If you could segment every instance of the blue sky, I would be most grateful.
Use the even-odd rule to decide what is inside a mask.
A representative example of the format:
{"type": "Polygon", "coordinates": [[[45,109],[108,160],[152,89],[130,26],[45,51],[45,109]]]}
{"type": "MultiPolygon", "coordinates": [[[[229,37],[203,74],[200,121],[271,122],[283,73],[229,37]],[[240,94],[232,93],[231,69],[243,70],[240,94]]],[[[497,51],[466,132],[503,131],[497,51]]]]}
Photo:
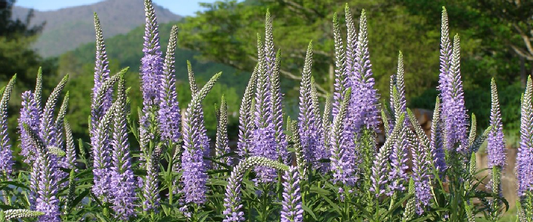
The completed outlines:
{"type": "MultiPolygon", "coordinates": [[[[103,0],[17,0],[15,5],[24,7],[33,8],[40,11],[54,10],[62,8],[91,4],[102,1],[103,0]]],[[[167,8],[174,13],[183,16],[191,16],[198,10],[202,9],[198,3],[201,2],[206,2],[211,3],[217,0],[153,0],[154,3],[167,8]]]]}

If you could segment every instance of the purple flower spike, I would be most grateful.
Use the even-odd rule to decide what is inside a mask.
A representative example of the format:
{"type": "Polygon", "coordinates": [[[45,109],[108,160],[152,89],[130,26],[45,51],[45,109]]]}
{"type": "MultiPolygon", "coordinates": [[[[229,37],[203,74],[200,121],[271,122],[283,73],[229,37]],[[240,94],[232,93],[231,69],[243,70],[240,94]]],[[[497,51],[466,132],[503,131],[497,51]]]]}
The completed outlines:
{"type": "Polygon", "coordinates": [[[449,39],[448,18],[447,13],[445,8],[443,8],[441,34],[441,54],[440,58],[441,62],[441,68],[439,78],[439,84],[438,88],[442,102],[442,114],[441,118],[444,123],[444,143],[447,150],[453,150],[464,153],[468,150],[468,134],[467,136],[468,118],[466,112],[460,70],[460,40],[458,35],[454,36],[453,51],[449,39]]]}
{"type": "Polygon", "coordinates": [[[450,67],[452,58],[452,46],[450,40],[449,34],[448,19],[448,15],[446,9],[443,7],[441,22],[442,22],[441,27],[441,32],[440,55],[440,65],[439,84],[438,88],[441,92],[449,87],[450,82],[448,76],[450,71],[450,67]]]}
{"type": "Polygon", "coordinates": [[[506,162],[505,159],[505,144],[503,130],[502,122],[499,104],[497,88],[494,78],[491,82],[492,106],[491,110],[490,123],[492,128],[487,139],[488,141],[487,152],[488,150],[489,160],[488,167],[491,168],[495,166],[502,168],[504,167],[506,162]]]}
{"type": "Polygon", "coordinates": [[[361,14],[359,32],[357,42],[357,47],[355,50],[354,55],[353,71],[346,74],[349,79],[347,88],[352,88],[352,95],[348,110],[348,121],[350,126],[349,129],[351,133],[359,133],[364,128],[369,129],[378,133],[379,118],[380,114],[378,107],[378,99],[379,97],[375,88],[374,89],[375,81],[372,76],[373,74],[369,57],[368,40],[366,17],[366,12],[363,10],[361,14]]]}
{"type": "Polygon", "coordinates": [[[285,180],[283,183],[284,190],[283,194],[283,198],[281,216],[281,222],[303,222],[303,213],[301,196],[300,189],[300,178],[297,167],[290,166],[288,171],[285,171],[283,178],[285,180]]]}
{"type": "Polygon", "coordinates": [[[285,162],[288,160],[288,155],[287,146],[288,144],[286,136],[283,132],[283,117],[282,104],[283,94],[281,93],[280,80],[280,50],[275,54],[274,47],[272,18],[270,16],[270,12],[267,10],[265,21],[265,34],[264,57],[264,70],[266,73],[266,79],[270,88],[270,103],[269,101],[272,122],[275,132],[276,152],[281,159],[285,162]]]}
{"type": "MultiPolygon", "coordinates": [[[[266,63],[264,54],[263,45],[259,39],[258,42],[259,59],[258,72],[258,81],[256,89],[254,116],[254,128],[251,133],[251,151],[250,149],[251,156],[265,157],[277,161],[279,156],[277,152],[276,133],[275,127],[273,121],[273,116],[271,102],[272,97],[270,87],[269,77],[266,71],[266,63]]],[[[255,169],[258,178],[260,182],[274,182],[276,175],[276,171],[273,169],[262,167],[258,167],[255,169]]]]}
{"type": "Polygon", "coordinates": [[[36,148],[31,144],[30,139],[29,132],[25,131],[24,124],[28,125],[31,130],[38,131],[40,124],[40,116],[41,112],[39,107],[34,98],[34,94],[30,91],[26,91],[22,93],[22,107],[20,112],[19,123],[19,127],[21,138],[21,147],[22,149],[21,154],[25,157],[24,161],[30,164],[35,160],[36,156],[36,148]]]}
{"type": "MultiPolygon", "coordinates": [[[[94,15],[94,20],[96,36],[96,55],[94,77],[94,85],[92,93],[91,121],[91,127],[93,128],[97,126],[98,122],[107,110],[111,107],[112,101],[112,89],[110,88],[106,90],[105,95],[101,100],[97,96],[104,82],[108,80],[110,75],[110,71],[109,69],[106,48],[104,41],[103,33],[101,28],[100,21],[96,13],[94,15]]],[[[91,129],[91,136],[94,132],[91,129]]]]}
{"type": "Polygon", "coordinates": [[[151,116],[156,114],[159,107],[160,96],[159,93],[161,81],[163,74],[163,60],[159,38],[158,25],[154,9],[151,0],[145,0],[145,13],[146,21],[144,37],[143,51],[144,55],[141,60],[141,66],[140,71],[143,100],[142,116],[140,121],[141,145],[144,153],[147,149],[148,141],[155,136],[151,130],[157,123],[153,122],[151,116]]]}
{"type": "Polygon", "coordinates": [[[321,153],[324,148],[323,143],[321,139],[322,133],[320,132],[321,126],[320,118],[317,114],[318,111],[313,103],[312,93],[313,89],[311,78],[311,74],[312,58],[313,54],[312,49],[312,43],[309,43],[303,71],[300,89],[299,107],[300,111],[298,119],[298,125],[301,143],[305,159],[307,163],[317,166],[318,162],[324,155],[321,153]]]}
{"type": "Polygon", "coordinates": [[[254,126],[252,101],[256,83],[257,83],[257,70],[258,66],[256,66],[249,81],[243,96],[239,110],[239,140],[237,143],[237,152],[241,158],[248,157],[249,153],[250,139],[252,130],[254,126]]]}
{"type": "MultiPolygon", "coordinates": [[[[231,152],[229,145],[229,141],[227,131],[228,118],[227,107],[227,103],[225,99],[224,95],[222,95],[220,109],[218,113],[218,121],[216,138],[215,149],[216,157],[218,158],[231,152]]],[[[220,162],[229,166],[233,166],[233,158],[229,157],[225,157],[219,160],[220,162]]],[[[218,164],[217,167],[218,169],[222,169],[218,164]]]]}
{"type": "Polygon", "coordinates": [[[32,165],[31,180],[32,185],[31,187],[33,195],[31,195],[36,198],[31,205],[35,204],[34,210],[43,212],[45,214],[39,217],[39,221],[44,221],[57,222],[61,221],[60,217],[59,199],[57,198],[58,186],[56,179],[56,172],[52,163],[52,159],[43,142],[36,133],[28,125],[24,124],[24,128],[28,134],[28,140],[36,149],[36,158],[32,165]]]}
{"type": "Polygon", "coordinates": [[[251,76],[245,91],[241,104],[239,111],[239,136],[237,148],[238,155],[242,158],[249,156],[249,146],[250,142],[251,132],[254,126],[253,115],[252,111],[253,109],[252,104],[253,96],[255,88],[257,81],[258,70],[258,66],[256,66],[251,76]]]}
{"type": "Polygon", "coordinates": [[[161,131],[161,140],[166,141],[177,143],[180,137],[181,121],[180,109],[177,98],[176,87],[176,83],[174,65],[175,60],[174,56],[176,47],[178,30],[177,26],[172,26],[171,35],[168,46],[163,69],[163,74],[161,80],[160,100],[159,119],[159,127],[161,131]]]}
{"type": "Polygon", "coordinates": [[[521,198],[525,198],[526,191],[533,191],[533,106],[532,102],[533,96],[533,85],[532,80],[530,75],[527,81],[525,94],[523,95],[521,111],[521,131],[520,129],[521,140],[516,163],[516,170],[518,182],[518,196],[521,198]]]}
{"type": "Polygon", "coordinates": [[[13,87],[15,82],[16,75],[11,78],[8,84],[5,88],[0,102],[0,171],[3,175],[7,175],[11,174],[14,162],[12,154],[11,146],[8,134],[7,116],[7,112],[8,104],[13,87]]]}
{"type": "Polygon", "coordinates": [[[389,186],[390,193],[391,196],[393,191],[405,191],[406,189],[405,185],[408,181],[407,171],[409,167],[407,163],[408,159],[409,159],[408,152],[412,146],[412,145],[407,136],[409,128],[405,124],[399,136],[394,144],[392,149],[391,162],[391,170],[389,173],[389,177],[388,181],[390,181],[389,186]]]}
{"type": "Polygon", "coordinates": [[[119,82],[117,98],[118,103],[113,118],[113,139],[111,143],[113,148],[113,157],[111,171],[111,186],[110,193],[112,197],[111,200],[115,214],[118,218],[125,220],[135,215],[135,210],[134,212],[136,197],[135,188],[136,188],[134,175],[131,166],[131,161],[130,150],[128,139],[128,131],[126,123],[126,102],[125,81],[122,77],[119,82]]]}
{"type": "Polygon", "coordinates": [[[210,79],[200,91],[194,94],[192,100],[189,104],[184,116],[183,131],[183,154],[181,158],[181,167],[183,171],[182,179],[184,198],[186,203],[191,203],[201,205],[206,202],[206,193],[207,189],[206,184],[208,178],[207,171],[207,167],[206,163],[203,159],[204,155],[209,152],[209,142],[206,142],[205,128],[199,125],[203,125],[202,110],[198,108],[201,107],[201,102],[212,88],[219,77],[221,73],[218,73],[210,79]]]}
{"type": "MultiPolygon", "coordinates": [[[[346,85],[346,81],[345,72],[343,72],[344,68],[345,60],[345,55],[341,33],[339,22],[337,18],[337,14],[335,12],[333,19],[333,29],[335,49],[335,77],[333,97],[332,108],[332,114],[334,118],[339,112],[340,104],[343,99],[342,97],[345,90],[344,86],[346,85]]],[[[351,15],[349,19],[351,21],[351,15]]],[[[348,15],[347,18],[348,21],[348,15]]]]}
{"type": "Polygon", "coordinates": [[[108,110],[102,118],[98,125],[94,129],[96,139],[92,141],[93,161],[93,168],[94,180],[93,193],[102,200],[107,202],[108,200],[107,195],[108,197],[110,186],[110,179],[111,155],[109,146],[106,142],[110,135],[111,121],[115,111],[113,106],[118,103],[115,102],[112,107],[108,110]]]}
{"type": "Polygon", "coordinates": [[[340,106],[339,113],[334,117],[330,142],[330,158],[331,162],[330,167],[333,172],[334,182],[339,182],[351,186],[355,184],[357,180],[355,176],[354,168],[352,167],[350,162],[347,160],[344,148],[346,144],[345,134],[342,133],[344,123],[346,119],[347,112],[347,108],[350,98],[351,93],[351,89],[349,87],[343,96],[343,100],[340,106]]]}
{"type": "Polygon", "coordinates": [[[430,175],[429,175],[431,163],[430,164],[428,156],[431,155],[430,150],[425,148],[418,140],[414,134],[410,130],[406,136],[413,146],[413,178],[415,185],[416,211],[418,215],[422,214],[429,204],[432,197],[430,183],[430,175]]]}

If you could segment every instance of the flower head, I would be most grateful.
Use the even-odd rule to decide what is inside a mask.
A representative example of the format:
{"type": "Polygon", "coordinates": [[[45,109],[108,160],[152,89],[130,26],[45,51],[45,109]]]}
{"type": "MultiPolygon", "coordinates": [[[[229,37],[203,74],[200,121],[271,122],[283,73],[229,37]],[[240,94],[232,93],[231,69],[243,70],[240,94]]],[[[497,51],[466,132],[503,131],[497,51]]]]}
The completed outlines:
{"type": "Polygon", "coordinates": [[[14,163],[12,153],[11,146],[8,134],[7,123],[7,118],[8,120],[7,114],[8,102],[15,82],[16,74],[9,82],[5,88],[1,98],[0,105],[0,172],[9,175],[12,171],[12,167],[14,163]]]}
{"type": "Polygon", "coordinates": [[[303,222],[303,213],[301,196],[300,189],[300,179],[299,172],[297,167],[289,167],[289,170],[284,172],[283,179],[285,180],[283,183],[284,190],[283,193],[283,198],[281,216],[281,222],[303,222]]]}
{"type": "Polygon", "coordinates": [[[131,165],[131,160],[126,121],[126,102],[125,81],[122,77],[118,85],[117,99],[117,105],[113,117],[113,132],[111,144],[113,149],[112,156],[112,165],[110,169],[111,176],[110,180],[111,184],[110,189],[111,200],[116,216],[125,219],[135,215],[134,207],[135,207],[134,203],[136,199],[135,187],[136,188],[134,175],[131,165]]]}
{"type": "Polygon", "coordinates": [[[174,56],[176,47],[178,30],[177,26],[172,26],[171,34],[163,68],[163,74],[160,80],[160,86],[161,88],[159,97],[160,97],[159,121],[160,134],[163,141],[167,141],[177,143],[180,137],[180,132],[181,118],[179,104],[177,99],[176,86],[176,81],[174,71],[174,63],[175,61],[174,56]]]}
{"type": "Polygon", "coordinates": [[[495,166],[502,168],[505,166],[505,144],[504,140],[503,129],[498,97],[497,87],[494,79],[492,79],[491,84],[492,103],[490,120],[491,130],[487,139],[488,143],[487,149],[489,157],[489,161],[488,166],[491,168],[495,166]]]}
{"type": "Polygon", "coordinates": [[[533,120],[533,106],[532,102],[533,96],[533,84],[530,75],[527,81],[525,93],[522,98],[521,115],[521,121],[520,138],[521,140],[516,163],[516,170],[518,182],[518,197],[524,198],[526,191],[530,191],[533,190],[533,120]]]}

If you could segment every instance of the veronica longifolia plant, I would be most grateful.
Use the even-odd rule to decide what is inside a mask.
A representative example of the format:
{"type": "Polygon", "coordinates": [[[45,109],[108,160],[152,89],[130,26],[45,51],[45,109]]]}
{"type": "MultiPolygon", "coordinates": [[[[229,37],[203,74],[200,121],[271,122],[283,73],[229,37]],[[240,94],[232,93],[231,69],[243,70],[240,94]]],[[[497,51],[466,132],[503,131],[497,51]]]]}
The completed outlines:
{"type": "Polygon", "coordinates": [[[530,207],[533,206],[533,138],[533,84],[530,76],[528,78],[525,92],[522,97],[521,118],[521,128],[520,132],[521,136],[521,140],[516,163],[516,170],[518,182],[518,194],[522,208],[523,216],[525,218],[530,218],[533,216],[533,212],[530,207]]]}
{"type": "Polygon", "coordinates": [[[193,98],[186,111],[183,129],[183,138],[184,142],[183,149],[183,154],[181,158],[181,165],[183,172],[182,180],[183,184],[183,192],[186,203],[193,203],[199,205],[205,204],[206,198],[207,189],[206,184],[208,178],[207,173],[207,165],[203,158],[206,150],[210,148],[205,146],[202,140],[203,136],[203,132],[200,128],[200,112],[202,111],[197,108],[201,106],[201,101],[205,98],[214,85],[217,79],[220,77],[221,73],[218,73],[211,78],[201,90],[194,94],[193,98]]]}
{"type": "Polygon", "coordinates": [[[12,78],[7,85],[3,90],[2,97],[0,101],[0,170],[2,174],[6,179],[12,172],[12,168],[14,163],[11,148],[11,146],[7,130],[7,107],[16,78],[16,75],[12,77],[12,78]]]}
{"type": "MultiPolygon", "coordinates": [[[[272,17],[267,11],[264,36],[258,36],[258,62],[251,76],[239,109],[238,139],[236,147],[232,147],[232,123],[227,121],[232,107],[222,98],[213,153],[205,123],[203,101],[221,74],[216,74],[202,87],[198,87],[190,62],[187,66],[192,100],[188,103],[182,119],[176,93],[177,87],[174,64],[177,47],[177,27],[172,27],[166,54],[163,58],[154,6],[150,0],[144,0],[146,22],[140,72],[142,105],[139,111],[139,128],[130,115],[124,76],[126,69],[111,77],[100,21],[95,13],[96,55],[89,126],[90,156],[85,153],[84,141],[80,141],[78,155],[72,130],[66,118],[69,98],[68,91],[58,111],[56,111],[67,77],[62,79],[43,104],[43,81],[40,69],[35,89],[22,93],[22,105],[18,124],[21,153],[26,164],[15,164],[7,131],[7,105],[14,83],[14,77],[2,92],[0,103],[0,168],[3,174],[0,194],[4,210],[0,211],[0,221],[37,216],[39,221],[78,221],[82,220],[199,221],[213,220],[232,221],[416,221],[435,220],[474,221],[481,215],[496,222],[505,202],[501,196],[501,171],[505,166],[503,127],[495,81],[492,81],[492,104],[490,126],[481,136],[476,137],[476,121],[473,114],[469,136],[460,69],[460,43],[458,35],[450,41],[447,12],[443,9],[440,52],[439,96],[436,101],[430,135],[426,135],[413,112],[407,108],[405,73],[402,52],[398,57],[398,67],[390,82],[390,109],[380,108],[369,53],[368,28],[365,10],[356,23],[349,8],[345,8],[346,34],[345,38],[336,14],[332,17],[335,56],[333,96],[326,95],[326,104],[321,117],[321,99],[312,76],[313,45],[309,44],[303,67],[300,87],[298,120],[293,122],[287,117],[287,128],[284,132],[280,70],[281,53],[275,49],[272,17]],[[478,184],[475,152],[488,137],[489,166],[492,170],[491,193],[477,190],[478,184]],[[378,143],[380,128],[380,109],[384,130],[384,144],[378,143]],[[139,140],[139,147],[129,141],[131,135],[139,140]],[[28,167],[29,171],[15,172],[18,167],[28,167]]],[[[516,166],[518,182],[518,214],[521,221],[530,221],[533,216],[533,84],[530,77],[522,101],[521,140],[516,166]]]]}

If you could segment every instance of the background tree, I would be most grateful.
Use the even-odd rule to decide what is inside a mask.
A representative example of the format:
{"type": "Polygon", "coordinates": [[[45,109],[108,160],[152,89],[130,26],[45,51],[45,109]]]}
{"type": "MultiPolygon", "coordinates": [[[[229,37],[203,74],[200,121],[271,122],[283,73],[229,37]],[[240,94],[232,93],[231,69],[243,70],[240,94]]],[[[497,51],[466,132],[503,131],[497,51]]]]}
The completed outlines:
{"type": "Polygon", "coordinates": [[[495,77],[498,81],[503,95],[509,95],[508,100],[502,99],[503,118],[508,130],[514,131],[518,130],[518,113],[520,89],[520,81],[525,75],[523,70],[528,70],[533,67],[525,62],[520,63],[520,58],[530,58],[519,54],[527,54],[529,50],[525,35],[531,35],[532,5],[530,0],[521,1],[501,0],[453,0],[449,1],[399,0],[388,1],[384,0],[369,1],[359,0],[338,1],[306,0],[247,0],[240,2],[233,0],[227,0],[210,4],[202,3],[206,10],[198,13],[195,17],[187,17],[180,27],[183,33],[180,44],[184,47],[202,52],[201,58],[227,64],[241,70],[251,71],[256,60],[255,33],[262,32],[265,11],[268,9],[274,18],[274,35],[276,46],[282,50],[282,72],[285,78],[282,82],[286,95],[293,99],[286,103],[289,113],[293,112],[296,96],[294,89],[298,84],[292,80],[299,80],[306,44],[313,39],[315,59],[313,67],[313,75],[319,85],[320,93],[330,92],[332,84],[334,59],[333,51],[332,18],[334,12],[339,13],[342,19],[344,4],[349,3],[355,18],[359,17],[361,9],[365,9],[368,15],[369,45],[374,74],[376,78],[378,90],[384,99],[388,98],[389,76],[395,72],[398,49],[403,52],[405,60],[407,97],[411,107],[432,109],[434,100],[437,95],[438,59],[440,20],[440,13],[444,5],[453,19],[450,25],[451,33],[461,33],[462,58],[461,67],[468,110],[475,113],[480,119],[488,119],[490,104],[490,78],[495,77]],[[522,69],[522,78],[518,74],[522,69]]]}
{"type": "MultiPolygon", "coordinates": [[[[0,81],[5,82],[9,80],[16,72],[18,75],[17,81],[19,86],[23,83],[27,86],[32,86],[35,81],[35,79],[37,68],[45,61],[31,48],[31,44],[35,41],[37,36],[43,28],[44,24],[36,26],[30,27],[29,24],[33,15],[32,11],[27,15],[25,21],[22,21],[18,19],[13,19],[11,15],[12,10],[15,0],[0,0],[0,81]]],[[[50,72],[52,67],[45,67],[45,74],[50,72]]]]}
{"type": "MultiPolygon", "coordinates": [[[[9,136],[11,137],[11,141],[17,141],[17,121],[18,115],[15,114],[20,110],[21,104],[21,93],[34,87],[38,69],[42,66],[45,82],[43,82],[43,90],[45,94],[49,93],[51,88],[57,84],[56,78],[56,59],[42,59],[32,47],[32,45],[45,24],[29,27],[30,21],[33,15],[31,11],[26,17],[25,22],[11,17],[12,8],[16,0],[0,0],[0,84],[5,85],[14,74],[17,74],[16,84],[9,102],[8,111],[9,136]]],[[[13,146],[14,153],[18,153],[19,146],[13,146]]],[[[16,168],[20,167],[21,161],[17,161],[16,168]]]]}

